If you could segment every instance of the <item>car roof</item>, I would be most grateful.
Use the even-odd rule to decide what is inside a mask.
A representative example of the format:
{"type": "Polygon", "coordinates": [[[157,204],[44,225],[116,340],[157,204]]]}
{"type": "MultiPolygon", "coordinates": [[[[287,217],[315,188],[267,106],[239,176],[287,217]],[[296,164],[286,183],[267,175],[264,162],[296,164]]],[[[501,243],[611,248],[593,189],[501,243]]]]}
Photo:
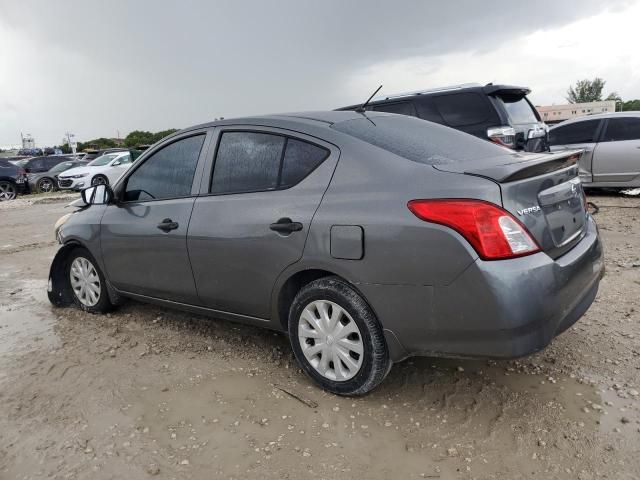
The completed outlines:
{"type": "MultiPolygon", "coordinates": [[[[353,111],[309,111],[305,112],[294,112],[254,116],[241,117],[219,120],[205,123],[186,128],[177,132],[166,138],[169,138],[189,131],[220,126],[239,125],[264,126],[286,128],[310,126],[327,128],[337,123],[350,120],[362,118],[364,114],[353,111]]],[[[366,118],[373,118],[377,116],[385,116],[394,115],[384,112],[374,112],[366,111],[366,118]]]]}
{"type": "Polygon", "coordinates": [[[622,112],[611,112],[588,115],[578,117],[566,120],[555,125],[550,128],[553,129],[557,127],[574,123],[577,123],[590,120],[598,120],[610,118],[638,117],[640,117],[640,111],[626,111],[622,112]]]}

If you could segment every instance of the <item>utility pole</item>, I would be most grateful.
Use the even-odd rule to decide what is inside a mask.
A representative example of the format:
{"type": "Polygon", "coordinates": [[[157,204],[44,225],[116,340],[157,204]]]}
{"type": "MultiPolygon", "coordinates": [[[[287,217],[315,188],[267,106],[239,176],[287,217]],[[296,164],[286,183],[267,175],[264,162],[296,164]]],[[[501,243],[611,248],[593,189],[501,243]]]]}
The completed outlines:
{"type": "Polygon", "coordinates": [[[72,150],[73,155],[77,155],[76,154],[77,145],[76,142],[71,140],[72,137],[75,137],[75,135],[69,132],[66,132],[65,134],[67,139],[67,143],[72,150]]]}

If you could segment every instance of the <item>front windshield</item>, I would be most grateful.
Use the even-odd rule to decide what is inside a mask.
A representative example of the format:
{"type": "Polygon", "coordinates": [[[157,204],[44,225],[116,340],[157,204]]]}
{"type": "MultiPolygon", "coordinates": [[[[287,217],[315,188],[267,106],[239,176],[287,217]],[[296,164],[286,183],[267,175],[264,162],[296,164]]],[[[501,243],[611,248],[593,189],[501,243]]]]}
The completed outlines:
{"type": "Polygon", "coordinates": [[[88,162],[88,166],[102,166],[106,165],[114,159],[118,154],[105,154],[95,159],[89,163],[88,162]]]}
{"type": "Polygon", "coordinates": [[[51,168],[50,172],[56,173],[57,172],[61,172],[68,169],[73,166],[73,162],[62,162],[51,168]]]}

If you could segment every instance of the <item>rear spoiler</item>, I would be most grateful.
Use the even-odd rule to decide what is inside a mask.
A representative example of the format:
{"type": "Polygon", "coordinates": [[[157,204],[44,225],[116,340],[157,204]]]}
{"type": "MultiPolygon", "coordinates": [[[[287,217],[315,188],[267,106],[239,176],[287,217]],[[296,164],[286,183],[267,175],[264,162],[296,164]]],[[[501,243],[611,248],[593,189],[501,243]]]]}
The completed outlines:
{"type": "Polygon", "coordinates": [[[492,85],[490,84],[483,87],[483,91],[488,95],[496,96],[499,95],[523,97],[531,93],[530,89],[526,87],[513,86],[507,85],[492,85]]]}
{"type": "Polygon", "coordinates": [[[473,168],[473,162],[466,162],[458,164],[437,165],[433,167],[441,170],[483,177],[500,182],[511,182],[541,175],[554,171],[563,169],[576,165],[585,150],[581,149],[552,153],[528,154],[516,154],[506,156],[505,161],[489,166],[477,168],[473,168]],[[514,160],[516,158],[522,160],[514,160]]]}

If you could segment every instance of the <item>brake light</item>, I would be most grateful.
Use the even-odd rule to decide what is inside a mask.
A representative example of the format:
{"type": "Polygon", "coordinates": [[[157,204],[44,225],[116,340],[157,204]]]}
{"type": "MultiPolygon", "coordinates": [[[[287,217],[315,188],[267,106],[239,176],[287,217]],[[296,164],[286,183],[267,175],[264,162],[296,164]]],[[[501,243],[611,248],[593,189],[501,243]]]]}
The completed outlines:
{"type": "Polygon", "coordinates": [[[409,210],[421,220],[446,226],[458,232],[470,243],[483,260],[493,260],[513,258],[532,254],[538,252],[540,248],[524,226],[508,212],[496,205],[485,201],[468,199],[435,199],[431,200],[413,200],[408,203],[409,210]]]}
{"type": "Polygon", "coordinates": [[[514,149],[516,145],[516,133],[514,128],[505,126],[500,127],[495,127],[487,129],[487,135],[489,139],[493,142],[506,147],[514,149]]]}

